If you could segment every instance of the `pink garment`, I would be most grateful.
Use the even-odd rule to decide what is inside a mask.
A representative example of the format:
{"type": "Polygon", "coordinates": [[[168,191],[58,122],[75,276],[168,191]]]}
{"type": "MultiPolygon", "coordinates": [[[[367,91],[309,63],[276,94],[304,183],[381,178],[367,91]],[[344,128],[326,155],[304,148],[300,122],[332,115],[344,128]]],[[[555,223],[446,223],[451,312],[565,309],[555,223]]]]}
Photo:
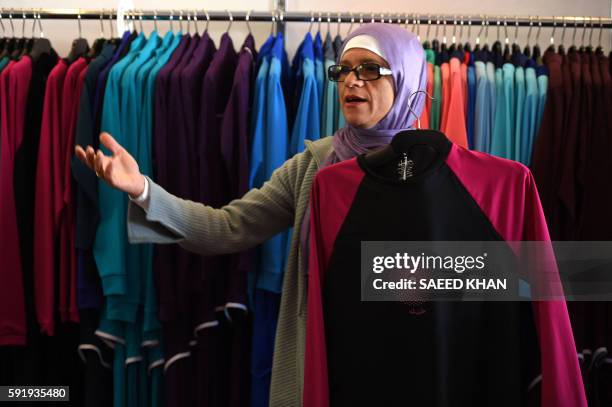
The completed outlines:
{"type": "Polygon", "coordinates": [[[36,255],[33,261],[37,318],[42,332],[50,336],[54,335],[55,287],[55,269],[56,259],[54,243],[60,238],[61,209],[63,205],[63,173],[61,164],[63,160],[61,144],[62,130],[61,122],[62,98],[62,90],[68,66],[65,60],[60,59],[48,76],[46,87],[40,136],[37,167],[34,216],[37,229],[33,244],[36,255]]]}
{"type": "Polygon", "coordinates": [[[0,256],[2,263],[0,270],[0,346],[7,345],[26,345],[26,323],[22,268],[19,235],[13,185],[15,155],[21,144],[23,138],[25,113],[29,84],[32,72],[32,60],[28,57],[23,57],[18,62],[12,61],[6,66],[0,75],[0,141],[1,145],[0,172],[0,256]]]}
{"type": "MultiPolygon", "coordinates": [[[[449,65],[450,75],[448,93],[450,98],[446,100],[446,93],[445,96],[444,113],[441,125],[440,131],[448,136],[447,137],[455,143],[463,147],[467,148],[467,133],[465,121],[465,113],[466,97],[465,88],[462,76],[461,64],[458,58],[451,58],[449,65]]],[[[465,79],[467,82],[467,70],[465,79]]]]}
{"type": "MultiPolygon", "coordinates": [[[[310,207],[311,214],[306,338],[303,405],[307,407],[329,407],[329,392],[325,327],[322,292],[322,281],[334,248],[336,239],[363,179],[364,173],[355,158],[324,168],[318,172],[313,183],[310,207]]],[[[469,150],[453,143],[445,164],[478,206],[502,238],[508,242],[527,241],[550,241],[546,224],[533,176],[527,168],[520,163],[469,150]]],[[[583,384],[565,301],[532,301],[541,357],[541,407],[587,407],[583,384]]]]}

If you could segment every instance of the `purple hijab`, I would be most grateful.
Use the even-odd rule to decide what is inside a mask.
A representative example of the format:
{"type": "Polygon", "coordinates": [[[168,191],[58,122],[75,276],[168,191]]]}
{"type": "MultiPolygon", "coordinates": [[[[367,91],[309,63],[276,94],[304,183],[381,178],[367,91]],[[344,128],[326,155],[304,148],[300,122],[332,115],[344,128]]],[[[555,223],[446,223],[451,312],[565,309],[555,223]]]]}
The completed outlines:
{"type": "MultiPolygon", "coordinates": [[[[391,69],[395,92],[393,105],[385,117],[374,126],[368,129],[356,128],[348,125],[336,131],[333,137],[333,151],[322,164],[320,168],[355,157],[389,143],[395,134],[403,130],[412,129],[418,114],[419,118],[425,105],[425,96],[424,92],[413,94],[417,91],[425,91],[427,83],[427,64],[424,50],[416,35],[398,25],[378,23],[369,23],[361,26],[355,30],[345,39],[338,56],[338,64],[345,46],[350,39],[359,35],[368,35],[375,38],[391,69]],[[409,105],[414,113],[410,112],[409,105]]],[[[300,239],[304,263],[308,265],[308,245],[310,209],[307,205],[302,224],[300,239]]]]}

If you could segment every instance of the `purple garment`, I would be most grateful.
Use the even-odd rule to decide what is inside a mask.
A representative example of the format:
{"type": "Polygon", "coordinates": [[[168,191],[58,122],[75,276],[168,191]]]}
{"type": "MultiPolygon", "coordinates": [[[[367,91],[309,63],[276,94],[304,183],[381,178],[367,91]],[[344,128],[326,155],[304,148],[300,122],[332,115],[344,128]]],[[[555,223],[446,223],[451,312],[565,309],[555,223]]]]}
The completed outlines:
{"type": "MultiPolygon", "coordinates": [[[[227,202],[242,197],[249,189],[249,166],[248,137],[252,76],[255,57],[255,46],[253,37],[248,35],[239,54],[231,91],[221,125],[221,155],[227,172],[228,190],[227,202]]],[[[229,260],[229,269],[225,276],[227,280],[226,311],[230,319],[227,328],[222,325],[221,329],[226,328],[227,338],[226,342],[230,344],[229,372],[229,401],[227,405],[238,407],[248,405],[249,400],[250,368],[250,344],[249,321],[250,315],[246,313],[247,274],[251,265],[252,250],[232,255],[229,260]]]]}
{"type": "MultiPolygon", "coordinates": [[[[427,81],[427,66],[425,52],[416,35],[399,26],[380,23],[369,23],[361,26],[348,35],[338,55],[337,63],[339,63],[346,43],[351,39],[359,35],[368,35],[375,38],[391,69],[395,92],[394,101],[391,109],[384,118],[371,128],[366,129],[354,127],[348,124],[334,133],[333,151],[320,168],[349,159],[372,150],[389,143],[395,134],[403,130],[411,129],[414,122],[420,116],[425,104],[425,93],[414,93],[418,91],[426,91],[427,81]]],[[[301,250],[306,255],[302,256],[307,271],[308,248],[307,244],[309,232],[310,210],[308,205],[303,219],[300,237],[301,250]]]]}
{"type": "MultiPolygon", "coordinates": [[[[204,78],[201,90],[201,104],[199,114],[198,130],[200,169],[200,198],[203,203],[219,208],[226,203],[229,195],[227,172],[221,157],[221,126],[223,115],[231,93],[237,58],[231,39],[227,33],[222,36],[219,47],[204,78]]],[[[225,295],[227,288],[227,277],[229,256],[208,256],[202,258],[202,273],[204,281],[205,296],[212,299],[203,311],[207,320],[222,320],[216,328],[203,330],[197,335],[202,357],[198,357],[198,365],[203,369],[208,368],[212,372],[201,385],[208,397],[204,405],[219,406],[227,406],[229,402],[229,344],[227,340],[227,332],[223,311],[215,316],[215,308],[225,306],[225,295]]]]}

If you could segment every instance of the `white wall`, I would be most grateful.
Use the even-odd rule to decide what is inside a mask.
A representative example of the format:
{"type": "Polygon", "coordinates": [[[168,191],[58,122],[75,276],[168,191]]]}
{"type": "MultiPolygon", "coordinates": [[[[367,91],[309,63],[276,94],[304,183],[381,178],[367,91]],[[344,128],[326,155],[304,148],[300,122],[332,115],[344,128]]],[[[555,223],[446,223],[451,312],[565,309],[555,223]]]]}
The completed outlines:
{"type": "MultiPolygon", "coordinates": [[[[370,0],[287,0],[289,11],[322,11],[325,20],[327,11],[332,13],[352,11],[357,15],[361,12],[377,12],[376,18],[380,20],[380,13],[410,13],[458,15],[478,15],[482,14],[500,16],[509,15],[530,16],[577,16],[610,17],[612,0],[590,0],[586,1],[564,0],[499,0],[483,2],[482,0],[446,0],[434,2],[421,2],[401,0],[374,1],[370,0]]],[[[274,0],[232,0],[216,1],[174,0],[170,2],[161,0],[131,0],[136,8],[181,9],[185,10],[197,8],[202,16],[204,8],[211,10],[273,10],[274,0]]],[[[80,0],[0,0],[0,8],[115,8],[119,5],[119,0],[99,0],[95,2],[80,0]]],[[[78,35],[77,20],[43,20],[44,31],[60,55],[67,55],[72,40],[78,35]]],[[[309,23],[287,23],[287,50],[291,56],[308,28],[309,23]]],[[[91,42],[101,34],[99,21],[85,20],[81,23],[83,36],[91,42]]],[[[264,41],[270,30],[270,23],[250,23],[258,46],[264,41]]],[[[239,47],[247,32],[245,22],[234,22],[231,32],[235,47],[239,47]]],[[[211,22],[209,31],[216,42],[227,27],[226,22],[211,22]]],[[[538,41],[541,47],[546,47],[549,43],[552,28],[542,28],[538,41]]],[[[612,30],[603,30],[602,43],[606,52],[610,50],[612,30]]],[[[524,46],[528,28],[520,27],[519,32],[519,45],[524,46]]],[[[567,27],[564,43],[568,46],[572,44],[573,28],[567,27]]],[[[17,34],[21,36],[22,22],[14,15],[14,23],[17,34]]],[[[497,38],[497,29],[493,25],[489,30],[489,40],[497,38]]],[[[166,22],[158,22],[159,30],[165,32],[170,25],[166,22]]],[[[555,36],[555,43],[560,43],[562,29],[558,26],[555,36]]],[[[473,44],[479,27],[472,27],[470,39],[473,44]]],[[[578,28],[575,42],[580,43],[584,29],[578,28]]],[[[144,22],[145,31],[150,32],[153,28],[153,22],[144,22]]],[[[340,32],[343,36],[348,30],[350,24],[342,24],[340,32]]],[[[592,33],[593,43],[598,43],[599,29],[592,33]]],[[[515,29],[508,25],[508,34],[512,42],[515,29]]],[[[447,29],[449,43],[452,35],[452,20],[447,29]]],[[[31,20],[26,25],[26,35],[32,32],[31,20]]],[[[418,31],[423,37],[428,29],[422,25],[418,31]]],[[[331,28],[334,36],[337,30],[337,23],[332,23],[331,28]]],[[[504,32],[503,26],[500,30],[500,36],[503,42],[504,32]]],[[[467,25],[463,32],[463,39],[467,38],[467,25]]],[[[536,28],[531,33],[532,43],[535,38],[536,28]]],[[[325,33],[328,25],[324,23],[321,28],[325,33]]],[[[108,36],[109,29],[107,21],[104,26],[108,36]]],[[[586,31],[585,41],[588,41],[590,30],[586,31]]],[[[431,27],[430,35],[435,34],[435,27],[431,27]]],[[[8,30],[9,25],[5,17],[4,24],[8,30]]],[[[204,26],[204,22],[199,22],[200,31],[204,26]]],[[[442,38],[442,28],[439,32],[442,38]]],[[[178,25],[175,21],[175,30],[178,25]]]]}

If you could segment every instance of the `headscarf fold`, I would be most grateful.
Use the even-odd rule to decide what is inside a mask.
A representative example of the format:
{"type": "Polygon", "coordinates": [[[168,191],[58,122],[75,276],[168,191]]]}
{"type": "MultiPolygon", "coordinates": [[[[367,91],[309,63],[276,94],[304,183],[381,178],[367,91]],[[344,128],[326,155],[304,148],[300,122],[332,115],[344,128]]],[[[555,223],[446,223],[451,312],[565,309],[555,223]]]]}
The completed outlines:
{"type": "MultiPolygon", "coordinates": [[[[427,64],[424,50],[416,35],[398,25],[379,23],[369,23],[361,26],[347,36],[339,53],[337,63],[339,63],[347,42],[358,35],[369,35],[375,39],[391,69],[394,88],[394,99],[392,107],[385,117],[372,127],[367,129],[353,127],[348,124],[334,133],[333,138],[333,152],[325,159],[320,168],[363,154],[389,143],[395,134],[401,131],[412,129],[415,121],[421,114],[425,105],[425,93],[427,82],[427,64]]],[[[302,258],[306,266],[308,261],[308,242],[310,215],[310,209],[308,204],[303,218],[300,236],[300,242],[303,255],[302,258]]]]}

